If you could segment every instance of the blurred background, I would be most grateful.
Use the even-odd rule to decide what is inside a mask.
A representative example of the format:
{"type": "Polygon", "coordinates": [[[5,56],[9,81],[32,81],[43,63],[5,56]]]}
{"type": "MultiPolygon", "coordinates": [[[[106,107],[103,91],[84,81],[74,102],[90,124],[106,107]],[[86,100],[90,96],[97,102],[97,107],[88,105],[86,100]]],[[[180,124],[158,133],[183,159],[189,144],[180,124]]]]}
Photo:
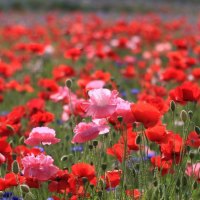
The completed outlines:
{"type": "Polygon", "coordinates": [[[184,14],[187,13],[198,13],[200,9],[200,0],[0,0],[0,10],[16,10],[20,11],[27,10],[53,10],[57,9],[58,10],[75,11],[79,10],[86,11],[97,11],[110,12],[114,11],[134,12],[158,12],[165,13],[169,12],[180,13],[184,14]]]}

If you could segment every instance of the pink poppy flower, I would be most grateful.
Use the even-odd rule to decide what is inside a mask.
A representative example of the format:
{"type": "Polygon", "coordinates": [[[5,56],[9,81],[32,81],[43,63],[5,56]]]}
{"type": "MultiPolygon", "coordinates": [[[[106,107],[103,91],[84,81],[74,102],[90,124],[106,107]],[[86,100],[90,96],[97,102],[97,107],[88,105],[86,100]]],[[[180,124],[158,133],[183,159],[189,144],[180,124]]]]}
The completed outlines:
{"type": "Polygon", "coordinates": [[[192,176],[198,180],[199,182],[200,180],[200,163],[198,163],[191,165],[192,164],[188,164],[186,168],[185,172],[188,176],[192,176]]]}
{"type": "Polygon", "coordinates": [[[60,139],[56,138],[55,137],[56,133],[55,135],[55,130],[53,129],[51,129],[47,127],[36,127],[38,128],[33,128],[28,138],[24,141],[25,143],[25,144],[29,145],[34,146],[38,145],[42,143],[44,145],[56,144],[56,143],[60,142],[60,139]]]}
{"type": "Polygon", "coordinates": [[[107,89],[99,88],[101,89],[94,89],[89,91],[88,94],[90,98],[88,102],[85,102],[82,104],[84,109],[86,110],[86,114],[87,116],[91,116],[94,118],[104,118],[108,117],[114,113],[116,109],[117,105],[117,99],[118,93],[116,90],[112,91],[111,91],[107,89]]]}
{"type": "Polygon", "coordinates": [[[108,126],[108,121],[106,119],[102,118],[103,119],[95,119],[91,120],[96,124],[99,125],[99,129],[100,129],[99,135],[105,134],[109,132],[110,128],[109,124],[108,126]]]}
{"type": "Polygon", "coordinates": [[[86,101],[82,99],[73,98],[71,101],[71,104],[67,104],[63,106],[63,112],[61,116],[62,121],[64,121],[64,122],[69,120],[69,119],[72,114],[80,116],[84,116],[85,115],[84,111],[81,106],[83,101],[84,102],[86,101]]]}
{"type": "Polygon", "coordinates": [[[40,181],[44,181],[48,180],[54,175],[58,172],[59,168],[53,165],[53,161],[55,161],[50,156],[42,154],[36,156],[36,158],[33,154],[31,155],[25,156],[22,160],[23,170],[22,172],[26,178],[35,178],[39,180],[40,181]]]}
{"type": "Polygon", "coordinates": [[[100,131],[101,133],[104,127],[105,129],[105,125],[99,125],[92,122],[88,123],[82,122],[80,123],[74,128],[74,132],[75,134],[72,140],[72,143],[83,143],[88,141],[91,140],[95,139],[100,133],[100,131]]]}
{"type": "Polygon", "coordinates": [[[91,90],[92,89],[96,89],[103,88],[103,87],[105,84],[105,82],[101,80],[92,80],[94,81],[90,81],[86,86],[86,89],[91,90]]]}
{"type": "Polygon", "coordinates": [[[117,106],[115,111],[112,115],[111,118],[116,120],[118,116],[121,116],[123,118],[123,122],[127,124],[127,125],[131,125],[131,127],[133,122],[134,124],[135,120],[134,116],[131,110],[131,103],[127,101],[123,100],[123,99],[118,97],[117,100],[117,106]]]}
{"type": "Polygon", "coordinates": [[[67,87],[59,87],[59,90],[55,93],[50,96],[50,99],[55,102],[61,101],[65,99],[70,100],[68,99],[74,100],[72,99],[76,99],[76,95],[74,94],[70,91],[69,90],[67,87]]]}

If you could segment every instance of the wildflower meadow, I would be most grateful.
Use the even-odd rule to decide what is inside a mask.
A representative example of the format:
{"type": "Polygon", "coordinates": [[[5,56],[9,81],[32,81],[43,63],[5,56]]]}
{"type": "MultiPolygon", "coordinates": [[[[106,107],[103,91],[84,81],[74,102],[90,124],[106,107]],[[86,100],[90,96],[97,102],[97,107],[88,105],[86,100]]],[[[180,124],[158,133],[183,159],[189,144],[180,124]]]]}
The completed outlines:
{"type": "Polygon", "coordinates": [[[81,12],[61,13],[52,11],[47,13],[0,13],[0,176],[0,200],[158,200],[200,200],[200,57],[200,20],[191,21],[186,17],[175,17],[167,18],[153,13],[141,15],[104,15],[96,13],[85,13],[81,12]]]}

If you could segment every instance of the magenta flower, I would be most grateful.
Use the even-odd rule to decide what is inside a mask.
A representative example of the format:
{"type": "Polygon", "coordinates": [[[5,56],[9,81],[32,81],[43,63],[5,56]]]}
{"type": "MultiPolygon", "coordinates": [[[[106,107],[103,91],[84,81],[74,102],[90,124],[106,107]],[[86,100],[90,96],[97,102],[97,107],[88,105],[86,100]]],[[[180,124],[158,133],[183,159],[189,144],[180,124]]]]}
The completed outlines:
{"type": "Polygon", "coordinates": [[[52,157],[44,155],[44,154],[37,155],[36,158],[33,154],[31,155],[25,156],[22,160],[23,170],[22,172],[26,178],[35,178],[39,180],[40,181],[44,181],[48,180],[54,175],[58,172],[59,168],[53,165],[53,161],[52,157]]]}
{"type": "Polygon", "coordinates": [[[88,123],[83,122],[79,123],[74,129],[74,132],[75,134],[72,140],[72,143],[83,143],[88,141],[91,140],[95,139],[105,128],[105,125],[99,125],[92,122],[88,123]]]}
{"type": "Polygon", "coordinates": [[[55,130],[53,129],[51,129],[47,127],[36,127],[38,128],[33,128],[28,138],[24,141],[25,143],[25,144],[29,145],[34,146],[38,145],[42,143],[44,145],[56,144],[56,143],[60,142],[60,139],[56,138],[55,137],[56,133],[55,135],[55,130]]]}
{"type": "Polygon", "coordinates": [[[101,89],[94,89],[89,91],[88,94],[90,98],[89,101],[84,103],[83,106],[85,108],[87,117],[88,116],[92,116],[94,118],[104,118],[108,117],[114,113],[116,109],[117,105],[117,99],[118,93],[116,90],[112,91],[111,91],[107,89],[99,88],[101,89]]]}

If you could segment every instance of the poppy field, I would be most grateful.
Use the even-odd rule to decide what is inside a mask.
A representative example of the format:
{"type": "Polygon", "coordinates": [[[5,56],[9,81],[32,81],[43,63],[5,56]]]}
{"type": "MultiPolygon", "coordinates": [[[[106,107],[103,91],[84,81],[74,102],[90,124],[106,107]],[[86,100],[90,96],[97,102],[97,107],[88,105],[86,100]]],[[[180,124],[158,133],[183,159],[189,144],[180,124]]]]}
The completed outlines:
{"type": "Polygon", "coordinates": [[[54,12],[46,14],[0,14],[0,168],[0,200],[84,200],[179,200],[200,199],[200,105],[200,21],[196,20],[191,23],[190,19],[178,17],[168,18],[153,14],[128,16],[108,16],[80,12],[76,13],[61,14],[54,12]]]}

